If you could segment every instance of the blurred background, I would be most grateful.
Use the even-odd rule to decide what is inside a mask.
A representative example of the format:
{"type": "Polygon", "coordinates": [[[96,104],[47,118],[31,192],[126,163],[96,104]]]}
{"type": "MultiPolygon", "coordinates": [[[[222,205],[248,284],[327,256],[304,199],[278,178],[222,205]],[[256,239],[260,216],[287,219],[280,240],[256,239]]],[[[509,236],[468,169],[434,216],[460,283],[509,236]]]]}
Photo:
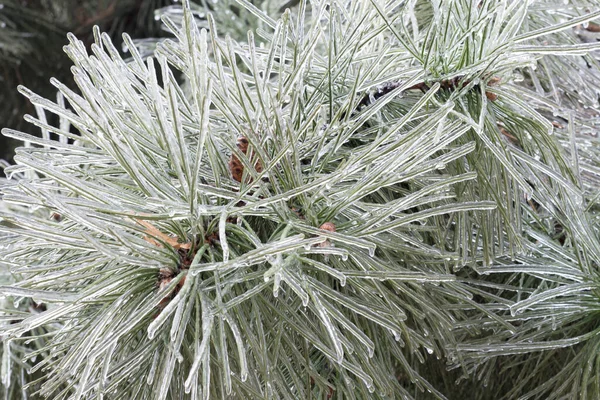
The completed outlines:
{"type": "MultiPolygon", "coordinates": [[[[117,48],[121,48],[122,39],[121,35],[124,31],[134,38],[156,38],[164,35],[160,28],[160,22],[155,17],[155,10],[173,4],[174,0],[0,0],[0,128],[10,128],[29,133],[37,134],[38,129],[23,121],[23,114],[35,114],[33,106],[21,95],[17,92],[17,85],[23,85],[44,97],[54,100],[56,91],[49,81],[52,76],[74,88],[70,70],[71,62],[61,48],[67,43],[66,33],[71,32],[89,46],[93,40],[92,32],[93,26],[97,25],[111,36],[117,48]]],[[[15,147],[21,143],[0,135],[0,159],[11,161],[15,147]]]]}

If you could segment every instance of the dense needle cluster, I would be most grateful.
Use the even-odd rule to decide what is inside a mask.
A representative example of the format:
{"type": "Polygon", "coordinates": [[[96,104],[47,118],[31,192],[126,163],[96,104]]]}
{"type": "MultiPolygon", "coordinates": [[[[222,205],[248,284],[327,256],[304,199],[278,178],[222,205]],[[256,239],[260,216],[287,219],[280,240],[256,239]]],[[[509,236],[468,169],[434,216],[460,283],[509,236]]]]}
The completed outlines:
{"type": "Polygon", "coordinates": [[[65,50],[73,62],[74,89],[52,79],[58,97],[50,101],[20,86],[38,113],[25,119],[41,129],[40,137],[4,129],[3,134],[24,141],[0,186],[0,254],[3,302],[1,383],[7,398],[36,397],[52,399],[417,399],[494,398],[587,399],[600,397],[600,329],[597,322],[600,287],[598,92],[599,65],[593,56],[599,43],[581,43],[576,30],[600,16],[596,5],[512,0],[322,1],[278,3],[221,0],[215,3],[174,7],[158,12],[173,38],[158,42],[152,56],[145,59],[134,41],[124,35],[130,58],[124,59],[106,34],[97,31],[90,49],[71,35],[65,50]]]}

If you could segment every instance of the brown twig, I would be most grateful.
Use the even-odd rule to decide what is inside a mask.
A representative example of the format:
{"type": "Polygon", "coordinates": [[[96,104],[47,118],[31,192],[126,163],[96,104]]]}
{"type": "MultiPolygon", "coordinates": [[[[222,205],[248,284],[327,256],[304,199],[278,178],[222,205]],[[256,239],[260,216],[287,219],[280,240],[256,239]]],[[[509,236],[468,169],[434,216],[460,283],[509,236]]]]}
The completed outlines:
{"type": "Polygon", "coordinates": [[[133,218],[134,221],[145,228],[147,235],[144,236],[144,240],[159,247],[163,246],[153,238],[158,238],[172,247],[177,250],[182,249],[190,250],[191,246],[191,243],[179,243],[178,237],[173,237],[163,233],[157,228],[149,222],[135,218],[133,218]]]}
{"type": "MultiPolygon", "coordinates": [[[[363,108],[373,103],[379,99],[402,85],[402,82],[398,81],[394,82],[388,82],[376,88],[375,92],[368,93],[364,95],[355,110],[359,111],[363,108]]],[[[450,91],[461,89],[469,85],[471,81],[467,80],[464,80],[464,76],[457,76],[451,79],[446,79],[438,81],[442,89],[450,91]]],[[[424,82],[421,82],[407,88],[405,91],[418,90],[425,92],[429,90],[430,86],[424,82]]],[[[498,77],[492,77],[487,81],[486,86],[497,86],[502,80],[498,77]]],[[[495,93],[486,90],[485,95],[491,101],[496,101],[498,97],[495,93]]],[[[474,85],[474,89],[479,87],[479,85],[474,85]]]]}

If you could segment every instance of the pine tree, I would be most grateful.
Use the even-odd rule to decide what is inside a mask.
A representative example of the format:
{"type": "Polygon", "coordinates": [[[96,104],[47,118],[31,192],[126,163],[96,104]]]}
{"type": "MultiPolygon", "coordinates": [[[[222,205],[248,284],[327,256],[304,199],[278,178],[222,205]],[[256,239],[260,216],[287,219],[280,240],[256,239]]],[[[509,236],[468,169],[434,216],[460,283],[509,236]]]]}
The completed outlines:
{"type": "Polygon", "coordinates": [[[494,0],[407,0],[253,2],[236,0],[166,8],[159,12],[173,39],[135,42],[124,34],[129,56],[124,59],[108,35],[95,28],[91,51],[72,34],[65,51],[73,63],[74,88],[53,79],[57,99],[47,99],[22,86],[18,89],[34,106],[38,114],[24,119],[40,129],[40,137],[5,128],[4,135],[24,142],[1,184],[0,233],[3,305],[1,379],[6,398],[94,399],[259,399],[426,399],[489,398],[592,399],[600,397],[598,313],[600,246],[598,215],[600,160],[596,130],[598,64],[593,55],[600,43],[583,41],[600,12],[593,2],[494,0]]]}

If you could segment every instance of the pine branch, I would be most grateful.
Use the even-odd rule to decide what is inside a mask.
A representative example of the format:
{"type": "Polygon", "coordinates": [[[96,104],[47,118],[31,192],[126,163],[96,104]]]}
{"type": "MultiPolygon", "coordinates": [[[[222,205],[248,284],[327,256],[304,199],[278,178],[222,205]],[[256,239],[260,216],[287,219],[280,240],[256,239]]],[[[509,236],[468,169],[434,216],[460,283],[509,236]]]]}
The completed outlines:
{"type": "MultiPolygon", "coordinates": [[[[46,309],[5,309],[4,349],[18,349],[20,357],[41,357],[20,367],[36,373],[26,388],[31,394],[53,399],[136,398],[417,398],[419,390],[441,400],[457,393],[426,370],[435,356],[460,369],[471,389],[482,378],[496,396],[568,396],[568,384],[578,396],[598,395],[595,362],[596,267],[600,256],[597,231],[596,149],[584,132],[592,124],[580,110],[570,110],[566,128],[552,125],[558,104],[538,88],[574,83],[577,78],[555,78],[566,57],[588,53],[599,46],[574,43],[568,29],[598,17],[597,11],[580,17],[571,6],[555,4],[571,18],[561,21],[526,1],[397,2],[372,0],[367,8],[363,2],[302,2],[278,15],[281,4],[223,3],[163,10],[163,21],[174,37],[157,43],[153,57],[145,59],[129,36],[124,37],[132,58],[125,62],[107,34],[95,29],[91,53],[71,34],[67,48],[77,90],[53,79],[58,95],[56,103],[20,86],[38,113],[26,119],[42,131],[39,137],[5,128],[4,135],[24,141],[0,188],[4,209],[0,212],[1,258],[16,280],[0,288],[4,296],[45,304],[46,309]],[[512,387],[496,379],[496,368],[506,368],[512,387]],[[232,11],[242,21],[227,23],[220,9],[232,11]],[[517,71],[530,71],[524,83],[513,77],[517,71]],[[238,35],[248,21],[257,31],[238,35]],[[536,72],[547,61],[558,69],[536,72]]],[[[3,368],[3,383],[18,379],[3,368]]]]}

